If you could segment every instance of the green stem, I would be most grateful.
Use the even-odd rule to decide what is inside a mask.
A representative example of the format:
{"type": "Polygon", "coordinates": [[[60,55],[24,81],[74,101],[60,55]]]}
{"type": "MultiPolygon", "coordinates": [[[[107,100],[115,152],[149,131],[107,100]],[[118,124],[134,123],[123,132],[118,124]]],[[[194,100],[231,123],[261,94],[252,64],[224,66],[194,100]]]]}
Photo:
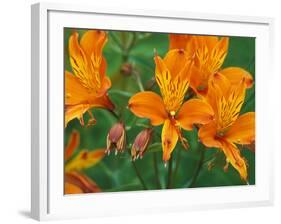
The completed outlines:
{"type": "MultiPolygon", "coordinates": [[[[140,172],[137,167],[134,160],[133,162],[132,160],[132,165],[139,180],[142,185],[144,190],[147,190],[148,189],[145,183],[143,178],[142,177],[140,172]]],[[[126,151],[127,151],[130,157],[131,157],[131,155],[129,147],[127,147],[126,151]]]]}
{"type": "Polygon", "coordinates": [[[156,183],[156,184],[159,189],[163,188],[161,186],[159,175],[159,173],[157,159],[157,153],[154,152],[153,155],[154,170],[155,171],[156,183]]]}
{"type": "Polygon", "coordinates": [[[132,39],[129,43],[128,40],[128,35],[127,38],[124,32],[121,33],[122,45],[122,54],[123,62],[127,62],[128,60],[129,55],[131,50],[134,46],[136,42],[137,38],[135,33],[132,33],[133,35],[132,39]]]}
{"type": "Polygon", "coordinates": [[[177,152],[176,164],[175,169],[173,175],[172,184],[171,182],[171,186],[172,188],[176,179],[177,173],[179,166],[181,157],[181,153],[182,149],[180,147],[177,152]]]}
{"type": "Polygon", "coordinates": [[[120,49],[121,51],[123,48],[123,47],[119,40],[118,39],[115,35],[114,32],[109,32],[109,34],[110,36],[120,49]]]}
{"type": "Polygon", "coordinates": [[[142,185],[144,190],[147,190],[148,189],[139,171],[134,161],[132,161],[132,164],[134,168],[136,174],[139,180],[142,185]]]}
{"type": "Polygon", "coordinates": [[[172,173],[173,160],[172,153],[171,156],[169,160],[168,169],[168,176],[167,185],[167,189],[171,189],[172,177],[173,171],[172,173]]]}
{"type": "Polygon", "coordinates": [[[127,131],[131,130],[134,126],[136,123],[138,119],[136,116],[134,116],[131,121],[130,123],[126,128],[127,131]]]}
{"type": "Polygon", "coordinates": [[[194,187],[194,185],[196,182],[201,169],[204,163],[205,151],[205,149],[203,145],[202,145],[198,147],[200,155],[198,164],[196,168],[193,176],[189,184],[188,185],[189,189],[190,188],[194,187]]]}
{"type": "Polygon", "coordinates": [[[147,124],[141,123],[136,122],[135,125],[139,127],[150,128],[151,126],[147,124]]]}
{"type": "Polygon", "coordinates": [[[149,79],[148,84],[147,83],[145,89],[148,91],[153,89],[156,84],[156,82],[154,78],[150,80],[149,79]]]}
{"type": "Polygon", "coordinates": [[[129,98],[133,96],[133,93],[126,92],[121,90],[111,89],[110,91],[109,89],[109,94],[116,94],[122,97],[124,97],[129,98]]]}
{"type": "Polygon", "coordinates": [[[135,72],[136,80],[137,83],[139,87],[140,91],[144,91],[144,88],[139,74],[135,72]]]}
{"type": "Polygon", "coordinates": [[[216,160],[218,157],[220,152],[219,151],[217,152],[213,155],[212,154],[211,158],[204,159],[203,164],[204,165],[206,165],[207,163],[207,165],[212,162],[216,160]]]}
{"type": "Polygon", "coordinates": [[[137,38],[136,33],[132,33],[133,35],[131,42],[130,42],[128,47],[127,47],[126,51],[129,53],[134,46],[137,40],[137,38]]]}
{"type": "Polygon", "coordinates": [[[137,71],[133,71],[133,73],[136,79],[136,81],[138,85],[140,91],[143,92],[145,90],[141,80],[141,78],[138,72],[137,71]]]}
{"type": "Polygon", "coordinates": [[[120,118],[118,114],[114,111],[112,110],[108,110],[111,114],[111,116],[112,114],[114,118],[118,121],[120,120],[120,118]]]}

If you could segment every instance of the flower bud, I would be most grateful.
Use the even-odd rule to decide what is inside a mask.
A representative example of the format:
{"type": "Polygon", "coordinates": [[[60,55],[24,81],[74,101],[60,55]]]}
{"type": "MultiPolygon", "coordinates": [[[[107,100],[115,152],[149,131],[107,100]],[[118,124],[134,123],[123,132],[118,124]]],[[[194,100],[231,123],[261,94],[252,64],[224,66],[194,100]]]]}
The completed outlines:
{"type": "Polygon", "coordinates": [[[124,63],[121,68],[120,70],[121,74],[125,75],[126,76],[130,76],[133,72],[133,68],[132,64],[128,63],[124,63]]]}
{"type": "Polygon", "coordinates": [[[126,144],[126,135],[125,128],[123,123],[119,122],[114,125],[113,126],[110,130],[107,136],[107,147],[105,153],[110,154],[110,151],[115,148],[115,153],[122,152],[124,151],[126,144]]]}
{"type": "Polygon", "coordinates": [[[152,135],[153,130],[151,128],[147,128],[140,132],[135,139],[134,143],[133,143],[131,151],[132,159],[132,160],[136,160],[138,158],[142,158],[150,142],[152,135]]]}

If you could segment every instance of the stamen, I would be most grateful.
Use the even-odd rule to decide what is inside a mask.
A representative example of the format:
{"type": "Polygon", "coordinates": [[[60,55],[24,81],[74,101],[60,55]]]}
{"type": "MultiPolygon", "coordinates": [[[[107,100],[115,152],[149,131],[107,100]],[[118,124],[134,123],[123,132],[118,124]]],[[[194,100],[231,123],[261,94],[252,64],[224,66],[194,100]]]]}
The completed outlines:
{"type": "Polygon", "coordinates": [[[178,134],[180,140],[182,145],[184,148],[185,149],[187,150],[189,147],[189,145],[187,139],[185,138],[184,137],[181,131],[180,123],[176,120],[173,118],[172,117],[171,121],[174,126],[175,126],[177,134],[178,134]]]}
{"type": "Polygon", "coordinates": [[[89,127],[96,124],[96,120],[93,115],[91,111],[89,110],[87,111],[90,116],[90,119],[89,119],[86,127],[89,127]]]}
{"type": "Polygon", "coordinates": [[[79,117],[80,125],[83,126],[84,126],[85,122],[84,124],[84,119],[82,114],[80,118],[79,117]]]}
{"type": "Polygon", "coordinates": [[[226,163],[223,169],[224,169],[224,172],[227,172],[228,170],[229,164],[229,160],[227,158],[226,163]]]}
{"type": "Polygon", "coordinates": [[[180,48],[182,49],[178,49],[178,53],[180,54],[184,54],[184,49],[180,48]]]}
{"type": "Polygon", "coordinates": [[[176,113],[175,111],[170,111],[170,115],[174,117],[176,113]]]}

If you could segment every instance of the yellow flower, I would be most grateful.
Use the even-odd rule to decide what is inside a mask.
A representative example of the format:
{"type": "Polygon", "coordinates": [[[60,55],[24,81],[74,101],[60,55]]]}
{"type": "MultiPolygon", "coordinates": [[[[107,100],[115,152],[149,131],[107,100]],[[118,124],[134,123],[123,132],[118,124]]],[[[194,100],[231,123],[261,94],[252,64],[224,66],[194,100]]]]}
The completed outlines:
{"type": "Polygon", "coordinates": [[[106,75],[106,61],[102,54],[102,50],[107,40],[107,36],[105,32],[94,30],[91,31],[87,31],[82,37],[79,44],[78,39],[78,33],[72,34],[69,40],[69,47],[70,61],[73,72],[73,74],[65,70],[65,127],[71,119],[79,118],[81,125],[84,125],[83,114],[88,111],[91,116],[89,123],[89,125],[95,123],[95,120],[90,111],[91,108],[96,107],[106,108],[112,110],[114,109],[114,106],[107,95],[107,91],[111,86],[111,81],[106,75]]]}
{"type": "Polygon", "coordinates": [[[240,111],[245,99],[246,82],[244,78],[238,85],[231,85],[230,81],[227,78],[220,74],[216,74],[215,79],[210,84],[208,94],[206,99],[213,109],[215,113],[215,120],[201,127],[198,134],[202,143],[208,147],[215,147],[221,149],[226,156],[227,166],[229,162],[239,173],[242,179],[247,181],[247,167],[245,159],[241,155],[239,150],[236,144],[252,144],[255,140],[255,112],[249,112],[240,116],[240,111]]]}
{"type": "Polygon", "coordinates": [[[95,192],[99,192],[101,191],[95,182],[82,173],[81,170],[91,167],[98,163],[104,156],[104,149],[99,149],[92,151],[82,150],[74,157],[74,153],[78,146],[79,146],[80,138],[79,132],[73,131],[71,134],[68,144],[65,149],[64,159],[65,161],[65,165],[64,169],[65,173],[65,194],[86,193],[95,192]]]}
{"type": "Polygon", "coordinates": [[[177,143],[178,139],[180,139],[184,146],[187,147],[186,142],[181,132],[181,128],[188,130],[192,130],[192,124],[196,123],[205,124],[213,119],[213,111],[209,105],[198,99],[192,99],[184,103],[184,98],[189,85],[189,79],[192,63],[185,51],[176,49],[177,50],[170,50],[166,55],[164,59],[156,55],[154,59],[156,64],[155,73],[155,78],[161,92],[161,96],[151,91],[146,91],[138,93],[131,97],[129,101],[129,108],[136,116],[150,119],[152,125],[157,126],[163,124],[162,135],[163,160],[166,162],[170,159],[171,154],[177,143]]]}
{"type": "Polygon", "coordinates": [[[206,96],[208,89],[208,84],[215,74],[219,73],[223,75],[229,79],[232,84],[238,84],[244,78],[248,89],[253,86],[253,79],[250,73],[243,69],[238,67],[230,67],[223,69],[221,69],[227,54],[229,42],[229,38],[225,37],[219,38],[215,36],[202,36],[190,35],[170,34],[170,49],[184,49],[190,56],[194,58],[194,62],[195,66],[193,68],[192,74],[190,78],[190,84],[193,90],[198,94],[202,96],[206,96]]]}

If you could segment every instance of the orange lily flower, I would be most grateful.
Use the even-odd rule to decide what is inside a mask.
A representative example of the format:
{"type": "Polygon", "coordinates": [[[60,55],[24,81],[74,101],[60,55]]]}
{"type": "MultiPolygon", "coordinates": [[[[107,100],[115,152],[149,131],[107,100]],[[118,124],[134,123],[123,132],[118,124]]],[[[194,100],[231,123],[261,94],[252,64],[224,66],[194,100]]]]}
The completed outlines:
{"type": "Polygon", "coordinates": [[[229,163],[238,171],[242,179],[246,181],[247,179],[247,167],[245,159],[241,155],[239,149],[237,148],[237,144],[252,144],[255,140],[255,112],[249,112],[240,116],[240,111],[245,99],[246,85],[246,80],[244,79],[237,85],[231,85],[231,82],[227,78],[220,74],[216,74],[215,79],[210,84],[208,94],[206,99],[212,107],[215,113],[215,119],[211,122],[201,127],[198,132],[199,138],[202,142],[202,143],[208,147],[215,147],[221,149],[224,153],[226,157],[226,169],[229,163]]]}
{"type": "Polygon", "coordinates": [[[100,192],[101,190],[96,183],[80,171],[95,165],[104,157],[104,149],[99,149],[92,151],[85,150],[81,150],[75,157],[74,155],[75,151],[79,145],[80,139],[80,133],[74,130],[71,134],[68,145],[66,147],[64,156],[65,164],[64,170],[65,172],[65,185],[64,183],[65,190],[65,194],[85,193],[96,192],[100,192]]]}
{"type": "Polygon", "coordinates": [[[96,183],[85,175],[74,171],[72,172],[65,173],[65,177],[64,192],[66,194],[75,194],[88,193],[92,193],[101,192],[101,190],[96,183]]]}
{"type": "Polygon", "coordinates": [[[110,110],[114,110],[114,106],[108,97],[107,91],[111,86],[111,81],[106,75],[106,61],[102,54],[102,50],[107,40],[107,34],[103,31],[91,30],[93,31],[87,31],[82,37],[79,44],[78,39],[78,33],[73,33],[69,39],[69,46],[70,62],[73,70],[73,74],[65,70],[65,125],[66,127],[68,122],[76,118],[80,120],[81,125],[84,125],[83,114],[88,111],[91,117],[88,124],[94,124],[95,120],[91,114],[90,109],[96,107],[106,108],[110,110]]]}
{"type": "Polygon", "coordinates": [[[162,134],[161,138],[162,140],[163,158],[164,162],[168,161],[177,143],[178,139],[182,142],[183,146],[187,147],[187,143],[181,132],[181,128],[188,130],[192,130],[192,125],[195,123],[205,124],[209,122],[213,119],[213,112],[211,107],[206,103],[199,99],[192,99],[184,102],[184,97],[189,86],[189,79],[192,63],[185,51],[177,49],[168,51],[164,59],[156,55],[154,58],[156,66],[155,71],[155,78],[161,92],[161,96],[151,91],[146,91],[138,93],[131,97],[128,105],[130,109],[136,116],[150,119],[152,125],[157,126],[163,124],[162,134]]]}
{"type": "Polygon", "coordinates": [[[193,90],[198,94],[202,96],[206,96],[208,89],[208,83],[210,78],[217,73],[222,74],[228,78],[232,84],[238,84],[242,79],[246,80],[247,89],[253,86],[253,79],[250,73],[243,69],[238,67],[230,67],[223,69],[221,69],[222,66],[227,54],[229,42],[229,38],[225,37],[219,38],[215,36],[200,36],[190,35],[170,34],[170,49],[183,49],[188,52],[188,54],[194,58],[195,65],[193,68],[192,74],[190,80],[190,84],[193,90]]]}

